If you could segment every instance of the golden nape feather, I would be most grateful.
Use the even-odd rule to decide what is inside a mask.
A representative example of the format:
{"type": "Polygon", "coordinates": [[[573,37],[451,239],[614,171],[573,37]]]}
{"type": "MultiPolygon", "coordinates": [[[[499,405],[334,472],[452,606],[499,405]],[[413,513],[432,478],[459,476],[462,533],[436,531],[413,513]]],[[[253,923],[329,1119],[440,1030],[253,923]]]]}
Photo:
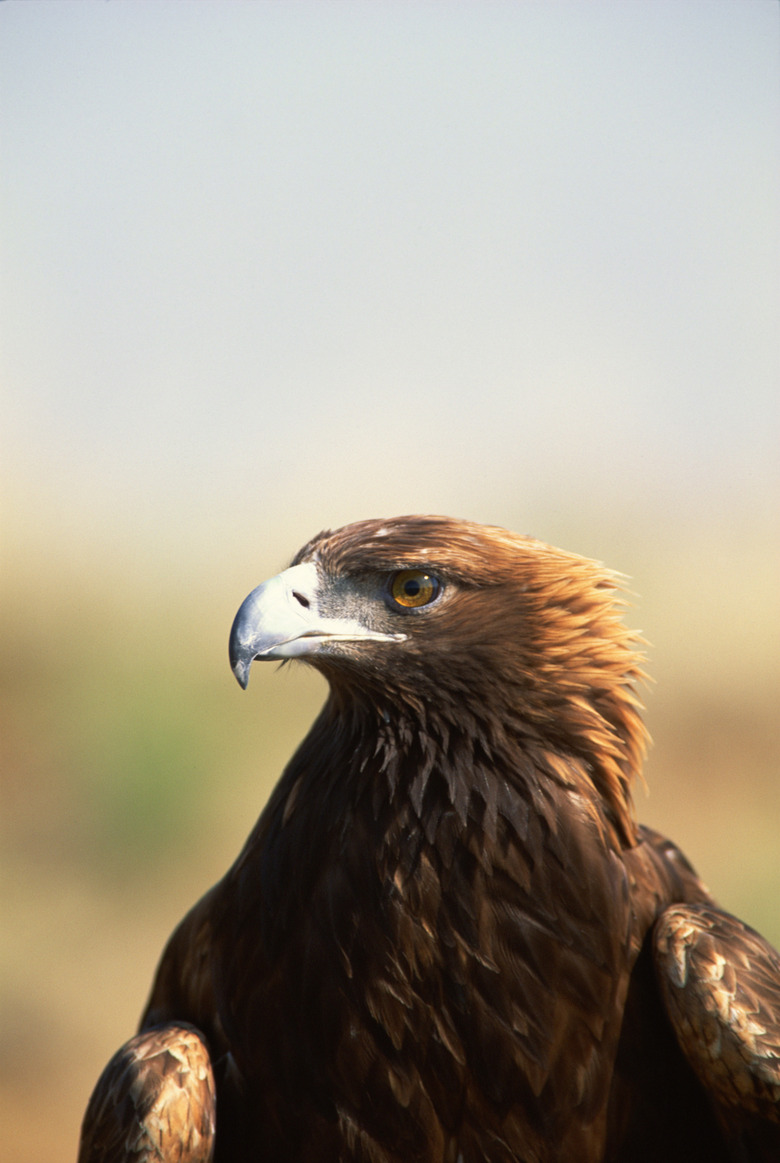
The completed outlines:
{"type": "Polygon", "coordinates": [[[163,955],[139,1034],[108,1064],[85,1116],[81,1160],[136,1159],[243,1161],[391,1163],[638,1163],[780,1159],[780,962],[763,939],[717,907],[679,848],[635,821],[631,797],[647,742],[636,688],[643,676],[641,640],[624,626],[618,578],[598,564],[501,529],[436,516],[361,522],[311,539],[282,573],[252,590],[237,612],[230,638],[231,666],[245,688],[254,661],[297,659],[317,668],[330,684],[326,704],[285,771],[233,867],[176,929],[163,955]]]}

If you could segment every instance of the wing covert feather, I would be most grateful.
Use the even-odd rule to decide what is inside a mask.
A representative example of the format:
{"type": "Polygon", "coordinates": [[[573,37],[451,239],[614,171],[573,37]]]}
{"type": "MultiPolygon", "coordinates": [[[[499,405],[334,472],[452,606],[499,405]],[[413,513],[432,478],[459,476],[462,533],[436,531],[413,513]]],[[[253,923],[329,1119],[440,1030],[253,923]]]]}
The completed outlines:
{"type": "Polygon", "coordinates": [[[172,1163],[210,1163],[213,1157],[215,1126],[215,1085],[209,1053],[202,1036],[194,1027],[178,1023],[147,1029],[124,1044],[106,1066],[93,1093],[84,1118],[78,1163],[145,1163],[163,1159],[172,1163]]]}
{"type": "Polygon", "coordinates": [[[704,1086],[722,1108],[746,1110],[780,1125],[780,956],[757,932],[717,907],[703,904],[671,906],[660,917],[654,932],[655,963],[662,996],[680,1046],[704,1086]]]}

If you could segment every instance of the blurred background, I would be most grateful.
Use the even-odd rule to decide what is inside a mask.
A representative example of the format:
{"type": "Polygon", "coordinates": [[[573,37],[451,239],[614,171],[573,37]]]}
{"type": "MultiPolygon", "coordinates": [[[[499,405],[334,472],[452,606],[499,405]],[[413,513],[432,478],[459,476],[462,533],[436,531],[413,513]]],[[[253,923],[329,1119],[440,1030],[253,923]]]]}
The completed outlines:
{"type": "Polygon", "coordinates": [[[232,862],[283,765],[321,703],[325,687],[302,668],[256,668],[244,695],[227,669],[226,636],[239,601],[319,529],[370,516],[434,511],[507,526],[604,561],[631,576],[631,620],[650,640],[648,720],[655,739],[637,812],[681,843],[723,903],[780,944],[780,663],[780,393],[779,6],[767,0],[475,3],[12,2],[0,5],[2,440],[2,589],[3,1141],[15,1163],[72,1160],[82,1111],[101,1066],[136,1025],[163,943],[180,916],[232,862]]]}

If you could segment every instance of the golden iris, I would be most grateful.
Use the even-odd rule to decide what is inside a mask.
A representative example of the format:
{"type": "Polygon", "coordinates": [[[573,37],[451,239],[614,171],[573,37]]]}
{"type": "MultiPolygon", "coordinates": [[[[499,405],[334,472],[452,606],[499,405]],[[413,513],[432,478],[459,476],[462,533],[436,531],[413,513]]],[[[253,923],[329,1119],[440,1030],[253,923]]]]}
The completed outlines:
{"type": "Polygon", "coordinates": [[[392,576],[390,583],[390,593],[394,601],[400,606],[407,608],[418,608],[431,603],[438,594],[439,586],[438,581],[435,577],[420,570],[413,569],[401,570],[392,576]]]}

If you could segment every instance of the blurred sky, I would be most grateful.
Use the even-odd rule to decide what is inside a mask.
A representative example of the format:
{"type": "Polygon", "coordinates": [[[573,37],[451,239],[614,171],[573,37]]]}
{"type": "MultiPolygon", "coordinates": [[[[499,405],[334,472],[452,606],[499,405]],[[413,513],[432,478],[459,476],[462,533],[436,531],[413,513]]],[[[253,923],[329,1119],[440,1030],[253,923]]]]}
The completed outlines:
{"type": "Polygon", "coordinates": [[[573,510],[582,521],[726,517],[730,523],[776,515],[780,457],[780,163],[780,7],[770,0],[654,0],[642,3],[165,2],[8,2],[1,9],[3,477],[8,528],[27,538],[60,536],[63,544],[163,545],[223,553],[280,525],[288,529],[287,552],[320,527],[370,515],[439,510],[549,536],[544,514],[573,510]]]}

